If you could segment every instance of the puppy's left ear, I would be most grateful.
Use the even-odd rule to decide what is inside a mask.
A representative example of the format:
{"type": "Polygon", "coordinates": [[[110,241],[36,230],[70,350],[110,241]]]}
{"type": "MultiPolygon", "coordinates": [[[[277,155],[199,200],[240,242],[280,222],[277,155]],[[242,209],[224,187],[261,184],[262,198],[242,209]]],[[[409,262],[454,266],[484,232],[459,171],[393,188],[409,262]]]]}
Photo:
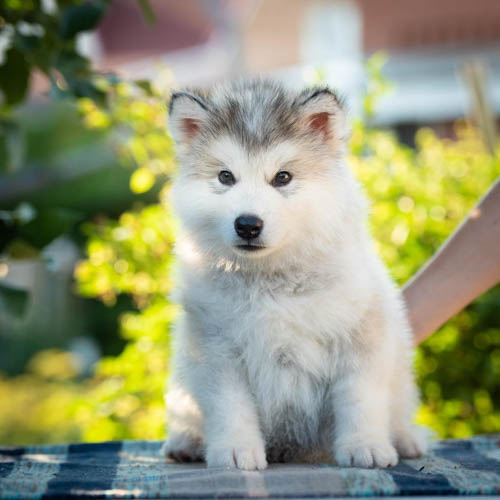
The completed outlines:
{"type": "Polygon", "coordinates": [[[298,103],[303,125],[309,133],[325,142],[338,144],[345,141],[348,135],[346,120],[346,116],[343,103],[334,91],[326,87],[316,87],[307,89],[300,94],[298,103]]]}
{"type": "Polygon", "coordinates": [[[179,146],[189,146],[195,139],[201,131],[208,118],[210,110],[210,103],[203,97],[197,93],[182,91],[172,93],[168,108],[169,112],[169,122],[170,130],[174,139],[179,146]]]}

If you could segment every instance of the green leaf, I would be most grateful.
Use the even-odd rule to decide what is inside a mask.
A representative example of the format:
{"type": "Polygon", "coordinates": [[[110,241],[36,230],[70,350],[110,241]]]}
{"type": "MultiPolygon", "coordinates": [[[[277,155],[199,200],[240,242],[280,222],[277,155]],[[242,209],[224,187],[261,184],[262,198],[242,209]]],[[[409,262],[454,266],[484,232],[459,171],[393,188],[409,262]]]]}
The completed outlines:
{"type": "Polygon", "coordinates": [[[20,51],[17,48],[13,47],[7,51],[4,64],[0,68],[0,90],[2,91],[4,100],[6,104],[11,106],[20,103],[24,98],[28,88],[30,72],[30,67],[20,51]]]}
{"type": "Polygon", "coordinates": [[[55,65],[58,70],[65,76],[70,75],[75,75],[81,73],[85,73],[89,71],[89,61],[84,57],[80,55],[74,50],[65,50],[58,55],[57,60],[55,65]]]}
{"type": "Polygon", "coordinates": [[[105,11],[105,6],[100,2],[88,2],[69,6],[62,12],[60,26],[60,37],[66,40],[75,37],[78,33],[94,29],[97,25],[105,11]]]}
{"type": "Polygon", "coordinates": [[[39,49],[41,45],[41,38],[37,36],[31,35],[23,35],[17,31],[16,32],[14,38],[14,44],[22,53],[27,54],[31,53],[34,51],[39,49]]]}
{"type": "Polygon", "coordinates": [[[15,240],[10,241],[6,248],[6,253],[10,258],[19,259],[23,259],[38,258],[40,254],[39,250],[29,243],[24,240],[20,238],[13,239],[15,240]]]}
{"type": "Polygon", "coordinates": [[[146,192],[150,190],[154,184],[155,178],[151,170],[145,167],[141,167],[134,171],[130,179],[130,188],[134,193],[138,194],[146,192]]]}
{"type": "Polygon", "coordinates": [[[23,54],[26,60],[29,65],[37,66],[42,72],[48,73],[53,59],[53,49],[46,44],[46,37],[44,38],[31,35],[23,35],[16,31],[13,41],[14,46],[23,54]]]}
{"type": "Polygon", "coordinates": [[[155,23],[155,17],[154,12],[149,1],[150,0],[138,0],[139,5],[143,13],[143,15],[147,23],[151,24],[155,23]]]}
{"type": "Polygon", "coordinates": [[[74,4],[75,2],[75,0],[56,0],[57,6],[60,11],[61,11],[74,4]]]}
{"type": "Polygon", "coordinates": [[[91,79],[87,78],[78,78],[66,76],[66,80],[69,88],[73,95],[79,98],[85,97],[91,99],[96,102],[97,105],[105,107],[106,103],[106,93],[101,90],[91,79]]]}
{"type": "Polygon", "coordinates": [[[8,24],[16,24],[19,20],[23,20],[30,22],[36,15],[40,8],[40,2],[35,0],[3,0],[0,3],[0,15],[8,24]]]}
{"type": "Polygon", "coordinates": [[[154,93],[151,82],[148,80],[135,80],[134,83],[139,87],[149,96],[153,96],[155,94],[154,93]]]}

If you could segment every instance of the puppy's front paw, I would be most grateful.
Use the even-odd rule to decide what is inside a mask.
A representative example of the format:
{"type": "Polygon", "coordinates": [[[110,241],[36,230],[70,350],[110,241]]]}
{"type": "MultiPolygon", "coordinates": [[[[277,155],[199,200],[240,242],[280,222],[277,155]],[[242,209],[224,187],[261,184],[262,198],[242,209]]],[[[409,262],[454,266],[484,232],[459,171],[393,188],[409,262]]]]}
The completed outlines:
{"type": "Polygon", "coordinates": [[[207,448],[206,461],[208,467],[213,467],[236,468],[244,470],[263,470],[267,468],[267,462],[264,447],[260,444],[255,446],[231,446],[211,447],[207,448]]]}
{"type": "Polygon", "coordinates": [[[334,456],[338,465],[344,467],[361,467],[365,468],[378,467],[386,467],[395,466],[398,462],[398,456],[395,448],[391,445],[389,441],[368,441],[364,442],[360,441],[339,444],[335,447],[334,456]]]}
{"type": "Polygon", "coordinates": [[[416,458],[425,454],[428,447],[428,438],[424,429],[415,427],[398,432],[396,435],[394,443],[398,451],[401,458],[416,458]]]}

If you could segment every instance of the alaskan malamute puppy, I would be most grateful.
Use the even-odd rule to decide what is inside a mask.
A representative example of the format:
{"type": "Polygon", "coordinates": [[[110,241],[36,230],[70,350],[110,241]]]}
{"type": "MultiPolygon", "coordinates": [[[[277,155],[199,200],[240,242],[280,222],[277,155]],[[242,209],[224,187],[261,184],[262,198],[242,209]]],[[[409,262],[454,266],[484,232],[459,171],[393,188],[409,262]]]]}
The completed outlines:
{"type": "Polygon", "coordinates": [[[279,83],[255,79],[219,86],[208,92],[175,92],[170,103],[170,127],[177,146],[180,170],[172,190],[173,204],[182,224],[177,247],[179,273],[176,299],[184,308],[176,327],[173,372],[167,396],[168,439],[164,447],[165,455],[178,460],[205,459],[208,466],[234,467],[248,470],[265,469],[268,462],[334,459],[339,466],[384,467],[395,465],[400,457],[417,457],[424,452],[425,440],[411,422],[418,399],[411,367],[412,336],[402,300],[373,248],[365,224],[365,200],[344,158],[347,130],[342,104],[333,91],[325,87],[308,88],[301,92],[285,90],[279,83]]]}

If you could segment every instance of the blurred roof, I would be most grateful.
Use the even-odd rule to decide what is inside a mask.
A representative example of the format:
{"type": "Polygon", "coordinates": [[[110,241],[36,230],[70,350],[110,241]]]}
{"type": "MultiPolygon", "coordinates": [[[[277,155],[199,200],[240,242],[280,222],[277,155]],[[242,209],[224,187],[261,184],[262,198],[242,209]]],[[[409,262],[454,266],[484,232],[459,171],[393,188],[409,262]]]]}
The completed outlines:
{"type": "Polygon", "coordinates": [[[494,0],[357,0],[364,19],[364,46],[366,51],[385,50],[420,49],[426,47],[458,46],[488,44],[500,41],[500,1],[494,0]]]}
{"type": "Polygon", "coordinates": [[[113,65],[120,62],[134,60],[179,50],[206,43],[214,27],[212,23],[197,0],[184,0],[180,2],[166,2],[162,0],[150,0],[155,19],[151,24],[147,22],[136,0],[122,0],[112,2],[97,32],[103,57],[106,64],[113,65]]]}
{"type": "Polygon", "coordinates": [[[460,78],[460,68],[464,60],[481,56],[489,67],[489,90],[492,107],[500,113],[500,0],[188,0],[178,1],[150,0],[156,17],[154,24],[147,24],[135,0],[113,0],[103,22],[87,46],[98,65],[103,68],[117,70],[135,78],[150,78],[156,73],[159,61],[172,70],[178,83],[202,85],[242,73],[277,72],[290,81],[302,82],[304,65],[325,67],[330,80],[347,95],[355,112],[364,83],[363,60],[368,55],[381,49],[391,55],[385,71],[396,84],[397,91],[385,101],[379,119],[383,122],[452,119],[462,116],[467,106],[467,90],[460,78]]]}

